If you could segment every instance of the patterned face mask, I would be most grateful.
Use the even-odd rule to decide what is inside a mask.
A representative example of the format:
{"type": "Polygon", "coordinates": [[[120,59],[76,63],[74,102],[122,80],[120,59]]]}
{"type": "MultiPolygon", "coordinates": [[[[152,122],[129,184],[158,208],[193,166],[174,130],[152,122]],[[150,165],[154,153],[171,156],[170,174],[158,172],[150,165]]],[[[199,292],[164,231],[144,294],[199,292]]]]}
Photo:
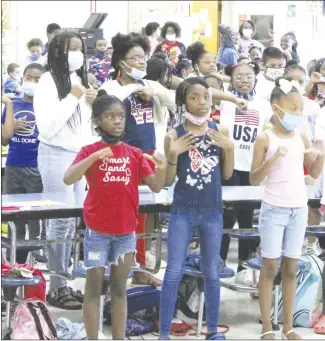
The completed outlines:
{"type": "Polygon", "coordinates": [[[284,73],[285,69],[284,67],[280,68],[267,68],[265,72],[266,77],[267,77],[272,80],[275,81],[278,77],[282,77],[284,73]]]}

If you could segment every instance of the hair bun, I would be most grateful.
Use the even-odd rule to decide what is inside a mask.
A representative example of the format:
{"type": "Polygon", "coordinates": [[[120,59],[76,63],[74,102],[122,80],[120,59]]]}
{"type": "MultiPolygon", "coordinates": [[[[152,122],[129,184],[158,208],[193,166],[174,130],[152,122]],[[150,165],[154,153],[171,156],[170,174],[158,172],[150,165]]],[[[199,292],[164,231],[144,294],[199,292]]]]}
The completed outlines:
{"type": "Polygon", "coordinates": [[[100,89],[97,94],[97,98],[102,96],[109,95],[107,93],[104,89],[100,89]]]}
{"type": "Polygon", "coordinates": [[[204,52],[205,52],[205,47],[203,43],[199,41],[197,41],[187,47],[186,53],[188,58],[193,61],[194,60],[198,59],[199,56],[204,52]]]}

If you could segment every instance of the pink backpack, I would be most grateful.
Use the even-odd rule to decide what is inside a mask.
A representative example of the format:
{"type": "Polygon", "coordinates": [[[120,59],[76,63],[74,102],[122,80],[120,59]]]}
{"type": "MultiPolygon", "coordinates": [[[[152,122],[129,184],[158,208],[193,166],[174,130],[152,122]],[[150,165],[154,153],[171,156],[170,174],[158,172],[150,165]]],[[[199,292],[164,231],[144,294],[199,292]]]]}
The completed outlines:
{"type": "Polygon", "coordinates": [[[57,340],[57,332],[55,327],[51,316],[47,308],[43,302],[39,300],[26,300],[18,304],[15,311],[11,324],[11,332],[10,339],[15,340],[29,339],[30,340],[57,340]]]}

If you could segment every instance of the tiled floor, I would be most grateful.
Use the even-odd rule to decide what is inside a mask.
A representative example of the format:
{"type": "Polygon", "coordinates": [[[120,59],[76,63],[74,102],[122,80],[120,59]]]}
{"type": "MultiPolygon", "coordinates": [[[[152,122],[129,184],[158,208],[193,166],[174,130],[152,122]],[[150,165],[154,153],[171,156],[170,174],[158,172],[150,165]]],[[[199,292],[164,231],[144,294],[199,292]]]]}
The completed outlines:
{"type": "MultiPolygon", "coordinates": [[[[262,328],[258,322],[259,318],[259,311],[258,300],[252,299],[248,293],[238,293],[222,288],[221,293],[220,318],[220,323],[229,326],[229,331],[226,335],[227,339],[258,339],[262,328]]],[[[82,323],[83,321],[82,311],[66,311],[51,307],[49,308],[55,318],[64,317],[74,322],[82,323]]],[[[314,334],[312,329],[305,329],[301,328],[297,330],[304,339],[325,339],[325,336],[314,334]]],[[[231,249],[227,266],[235,268],[235,263],[237,252],[237,244],[235,240],[231,244],[231,249]]],[[[84,279],[77,279],[69,283],[74,289],[84,290],[84,279]]],[[[134,337],[130,339],[158,339],[157,335],[149,334],[142,337],[134,337]]],[[[104,326],[104,333],[107,339],[111,339],[111,334],[110,327],[104,326]]],[[[194,336],[187,336],[185,337],[181,338],[171,337],[174,339],[198,339],[194,336]]],[[[163,278],[164,271],[162,269],[157,276],[161,279],[163,278]]],[[[280,332],[276,333],[278,339],[282,338],[280,332]]],[[[204,340],[204,335],[199,338],[204,340]]],[[[165,255],[165,247],[163,251],[165,255]]]]}

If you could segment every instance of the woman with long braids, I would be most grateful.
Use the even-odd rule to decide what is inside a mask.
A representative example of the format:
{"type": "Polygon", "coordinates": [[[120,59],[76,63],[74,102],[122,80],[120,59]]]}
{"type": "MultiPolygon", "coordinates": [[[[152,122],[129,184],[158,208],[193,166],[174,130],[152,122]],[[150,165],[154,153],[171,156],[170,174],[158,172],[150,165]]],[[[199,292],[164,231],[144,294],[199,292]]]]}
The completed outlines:
{"type": "MultiPolygon", "coordinates": [[[[82,39],[78,34],[71,32],[63,32],[54,36],[50,44],[48,54],[48,72],[44,73],[41,78],[34,97],[34,106],[39,135],[38,165],[42,180],[45,193],[56,192],[85,191],[85,182],[80,181],[70,187],[66,186],[63,181],[64,172],[70,165],[82,147],[95,141],[98,137],[93,134],[91,127],[91,108],[90,104],[96,98],[97,92],[90,87],[87,81],[85,48],[82,39]]],[[[76,292],[67,286],[64,280],[56,276],[52,276],[50,282],[50,289],[47,296],[47,300],[50,305],[69,310],[81,310],[83,298],[80,291],[76,292]]],[[[58,273],[66,273],[68,270],[72,243],[52,244],[49,248],[49,259],[48,268],[58,273]]],[[[63,239],[73,239],[75,231],[74,219],[51,219],[46,232],[48,240],[63,239]]]]}

